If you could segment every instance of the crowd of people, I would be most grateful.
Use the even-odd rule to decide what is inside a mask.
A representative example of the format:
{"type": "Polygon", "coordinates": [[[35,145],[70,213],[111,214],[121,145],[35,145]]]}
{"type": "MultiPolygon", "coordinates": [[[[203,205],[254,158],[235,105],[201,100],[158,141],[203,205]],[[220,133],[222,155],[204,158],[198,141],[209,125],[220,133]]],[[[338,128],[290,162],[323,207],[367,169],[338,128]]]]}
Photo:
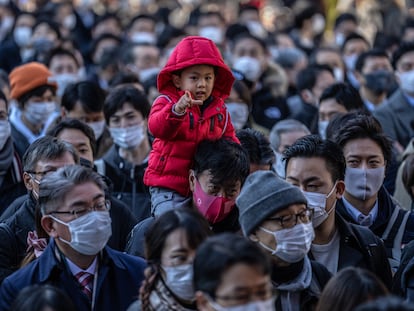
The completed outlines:
{"type": "Polygon", "coordinates": [[[285,311],[308,310],[414,310],[414,1],[312,1],[302,0],[268,1],[94,1],[8,1],[0,1],[0,311],[166,310],[278,310],[285,311]]]}

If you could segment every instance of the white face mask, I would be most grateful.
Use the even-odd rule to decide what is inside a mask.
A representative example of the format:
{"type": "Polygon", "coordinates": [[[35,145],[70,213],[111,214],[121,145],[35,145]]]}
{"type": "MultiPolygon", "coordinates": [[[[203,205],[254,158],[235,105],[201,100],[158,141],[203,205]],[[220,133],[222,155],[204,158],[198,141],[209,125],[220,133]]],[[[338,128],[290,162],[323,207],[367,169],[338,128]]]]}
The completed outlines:
{"type": "Polygon", "coordinates": [[[48,80],[55,82],[56,82],[58,86],[57,91],[57,96],[62,97],[67,86],[73,83],[75,83],[79,81],[79,77],[77,74],[67,73],[61,73],[63,74],[59,74],[55,75],[48,80]]]}
{"type": "Polygon", "coordinates": [[[335,34],[335,43],[338,47],[342,47],[343,44],[346,38],[346,36],[342,33],[339,32],[335,34]]]}
{"type": "Polygon", "coordinates": [[[318,124],[318,130],[319,134],[322,139],[326,139],[326,132],[329,122],[328,120],[324,121],[319,121],[318,124]]]}
{"type": "Polygon", "coordinates": [[[156,44],[157,39],[154,33],[148,32],[133,32],[131,36],[131,42],[136,43],[137,43],[156,44]]]}
{"type": "Polygon", "coordinates": [[[130,149],[135,147],[141,144],[145,137],[144,125],[137,125],[125,128],[109,128],[110,132],[115,144],[124,149],[130,149]]]}
{"type": "Polygon", "coordinates": [[[67,223],[64,222],[50,215],[48,216],[60,224],[67,226],[71,235],[71,241],[67,241],[59,237],[59,240],[71,246],[75,250],[81,254],[88,255],[95,255],[101,251],[104,248],[112,234],[111,221],[109,211],[92,211],[67,223]]]}
{"type": "Polygon", "coordinates": [[[166,276],[164,280],[168,288],[178,297],[187,301],[190,301],[194,300],[195,293],[193,285],[193,265],[191,264],[179,265],[181,266],[170,267],[162,266],[162,268],[165,272],[166,276]]]}
{"type": "Polygon", "coordinates": [[[21,27],[16,27],[13,33],[13,37],[16,43],[20,48],[29,44],[32,33],[32,29],[29,27],[23,26],[19,26],[21,27]]]}
{"type": "Polygon", "coordinates": [[[348,70],[353,70],[355,69],[355,65],[358,57],[358,54],[354,53],[355,54],[348,55],[343,57],[345,63],[348,70]]]}
{"type": "Polygon", "coordinates": [[[219,44],[223,43],[224,39],[224,35],[223,31],[220,27],[212,26],[207,26],[199,29],[199,36],[207,38],[213,41],[214,43],[219,44]]]}
{"type": "Polygon", "coordinates": [[[414,70],[410,70],[412,71],[402,72],[397,72],[397,76],[399,77],[400,82],[400,86],[403,91],[410,94],[414,94],[414,70]]]}
{"type": "Polygon", "coordinates": [[[236,59],[233,64],[233,68],[238,71],[242,73],[248,81],[255,82],[259,80],[261,73],[261,65],[259,60],[255,58],[248,56],[243,56],[236,59]]]}
{"type": "Polygon", "coordinates": [[[28,103],[27,103],[24,111],[24,115],[28,122],[34,125],[43,124],[44,124],[55,110],[56,106],[55,102],[30,102],[28,103]]]}
{"type": "Polygon", "coordinates": [[[224,307],[213,301],[209,299],[210,304],[215,310],[220,311],[275,311],[274,300],[274,298],[270,298],[266,300],[265,300],[249,302],[249,303],[242,305],[226,307],[224,307]]]}
{"type": "Polygon", "coordinates": [[[271,251],[272,255],[277,257],[288,263],[293,263],[298,262],[306,256],[310,249],[312,242],[314,238],[314,232],[311,221],[306,224],[300,223],[291,228],[284,229],[276,231],[271,231],[260,226],[260,230],[273,235],[275,239],[276,243],[276,250],[272,249],[261,242],[258,243],[264,248],[271,251]]]}
{"type": "Polygon", "coordinates": [[[140,82],[144,82],[148,80],[153,76],[157,75],[160,71],[160,68],[156,67],[151,67],[153,68],[142,69],[138,71],[138,75],[139,75],[140,82]]]}
{"type": "Polygon", "coordinates": [[[103,121],[92,122],[88,122],[87,125],[92,128],[92,129],[94,133],[96,141],[97,140],[101,137],[104,131],[105,127],[105,120],[101,120],[103,121]]]}
{"type": "Polygon", "coordinates": [[[8,120],[2,120],[4,121],[0,121],[0,151],[2,150],[5,145],[11,134],[11,128],[10,124],[8,120]]]}
{"type": "Polygon", "coordinates": [[[323,32],[325,28],[325,18],[320,14],[315,14],[312,18],[312,27],[313,31],[315,34],[319,34],[323,32]]]}
{"type": "Polygon", "coordinates": [[[74,14],[70,14],[65,17],[63,21],[63,26],[68,29],[71,30],[75,28],[76,24],[76,16],[74,14]]]}
{"type": "Polygon", "coordinates": [[[333,70],[334,76],[336,81],[341,82],[345,81],[344,80],[344,73],[342,69],[343,68],[338,67],[334,67],[333,70]]]}
{"type": "Polygon", "coordinates": [[[336,188],[336,182],[331,191],[327,195],[319,193],[302,191],[307,200],[308,207],[314,211],[312,220],[312,224],[314,228],[318,227],[328,218],[330,214],[334,209],[335,203],[332,205],[328,211],[326,211],[326,201],[332,194],[336,188]]]}
{"type": "Polygon", "coordinates": [[[226,102],[226,107],[230,114],[230,117],[233,125],[236,130],[241,129],[246,125],[249,116],[249,112],[247,104],[242,103],[231,102],[227,103],[226,102]]]}
{"type": "Polygon", "coordinates": [[[370,198],[377,194],[383,183],[385,176],[385,166],[380,167],[372,169],[367,169],[353,168],[347,167],[345,173],[345,187],[346,191],[354,197],[360,200],[365,200],[370,198]]]}
{"type": "Polygon", "coordinates": [[[251,34],[262,39],[266,38],[267,34],[267,32],[263,25],[260,22],[256,21],[247,21],[246,24],[246,26],[251,34]]]}

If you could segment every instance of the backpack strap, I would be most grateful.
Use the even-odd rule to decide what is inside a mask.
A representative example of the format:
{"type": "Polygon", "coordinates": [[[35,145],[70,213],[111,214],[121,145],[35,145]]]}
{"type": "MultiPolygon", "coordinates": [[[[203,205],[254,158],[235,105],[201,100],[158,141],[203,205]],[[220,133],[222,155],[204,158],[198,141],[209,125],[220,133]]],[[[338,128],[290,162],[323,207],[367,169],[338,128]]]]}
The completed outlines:
{"type": "Polygon", "coordinates": [[[400,262],[401,256],[402,239],[404,234],[407,221],[410,214],[409,211],[404,211],[397,205],[394,210],[389,222],[382,236],[383,241],[387,251],[387,255],[389,259],[391,267],[394,272],[398,267],[400,262]]]}
{"type": "Polygon", "coordinates": [[[368,261],[372,271],[380,271],[383,269],[383,265],[374,259],[379,258],[380,254],[378,253],[379,249],[379,245],[376,237],[368,228],[362,227],[358,225],[353,225],[355,226],[351,226],[353,232],[357,238],[360,244],[364,251],[364,255],[368,261]]]}

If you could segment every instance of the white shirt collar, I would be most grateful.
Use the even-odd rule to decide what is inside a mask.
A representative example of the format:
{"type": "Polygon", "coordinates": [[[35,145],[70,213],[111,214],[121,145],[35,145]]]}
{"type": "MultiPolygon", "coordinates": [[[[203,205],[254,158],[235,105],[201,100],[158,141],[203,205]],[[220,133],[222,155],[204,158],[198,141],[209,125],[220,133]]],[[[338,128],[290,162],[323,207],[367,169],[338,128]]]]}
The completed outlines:
{"type": "Polygon", "coordinates": [[[66,256],[65,258],[67,262],[69,268],[71,272],[74,276],[78,274],[80,272],[87,272],[94,275],[96,270],[97,260],[97,256],[96,256],[90,266],[85,270],[80,268],[68,258],[66,256]]]}
{"type": "Polygon", "coordinates": [[[366,226],[371,226],[375,220],[378,214],[378,199],[375,203],[368,215],[363,214],[344,198],[346,197],[342,197],[345,209],[348,211],[354,220],[356,222],[361,225],[366,226]]]}

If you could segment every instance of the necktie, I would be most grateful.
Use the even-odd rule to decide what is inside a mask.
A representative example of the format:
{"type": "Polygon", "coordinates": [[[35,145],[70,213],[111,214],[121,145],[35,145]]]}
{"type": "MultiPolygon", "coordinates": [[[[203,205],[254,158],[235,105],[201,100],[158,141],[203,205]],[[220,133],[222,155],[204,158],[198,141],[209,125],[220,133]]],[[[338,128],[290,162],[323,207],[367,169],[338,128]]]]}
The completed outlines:
{"type": "Polygon", "coordinates": [[[87,272],[85,272],[81,271],[75,275],[80,285],[83,292],[88,296],[89,300],[93,299],[92,298],[92,287],[94,275],[87,272]]]}

